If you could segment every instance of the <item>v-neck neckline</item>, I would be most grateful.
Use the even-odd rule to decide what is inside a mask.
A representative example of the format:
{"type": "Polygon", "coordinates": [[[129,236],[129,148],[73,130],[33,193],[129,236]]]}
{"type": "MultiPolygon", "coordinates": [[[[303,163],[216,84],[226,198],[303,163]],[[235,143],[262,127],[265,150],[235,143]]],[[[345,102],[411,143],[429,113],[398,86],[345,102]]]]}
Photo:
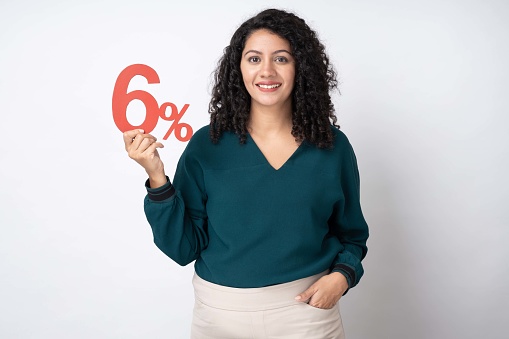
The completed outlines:
{"type": "Polygon", "coordinates": [[[268,160],[255,141],[252,137],[250,133],[246,133],[249,139],[253,144],[260,156],[263,158],[265,162],[273,171],[278,172],[286,166],[296,155],[304,146],[303,146],[305,142],[304,139],[295,150],[283,163],[279,168],[275,168],[268,160]]]}

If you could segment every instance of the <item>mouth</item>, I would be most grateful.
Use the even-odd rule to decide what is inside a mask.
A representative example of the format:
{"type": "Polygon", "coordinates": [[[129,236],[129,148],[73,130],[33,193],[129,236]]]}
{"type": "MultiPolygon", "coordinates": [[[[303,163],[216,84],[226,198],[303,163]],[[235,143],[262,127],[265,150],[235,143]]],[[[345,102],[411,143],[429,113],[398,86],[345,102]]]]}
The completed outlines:
{"type": "Polygon", "coordinates": [[[281,86],[281,84],[256,84],[256,86],[264,89],[273,89],[277,88],[281,86]]]}

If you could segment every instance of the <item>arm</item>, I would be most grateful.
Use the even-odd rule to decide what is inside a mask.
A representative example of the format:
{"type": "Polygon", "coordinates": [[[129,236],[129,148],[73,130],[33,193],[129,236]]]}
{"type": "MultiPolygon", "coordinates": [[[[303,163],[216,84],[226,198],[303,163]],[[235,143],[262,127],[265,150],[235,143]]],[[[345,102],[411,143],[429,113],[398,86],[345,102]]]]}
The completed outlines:
{"type": "Polygon", "coordinates": [[[329,225],[332,233],[337,236],[344,247],[337,255],[331,267],[331,272],[338,272],[344,275],[347,279],[349,288],[354,287],[360,280],[364,272],[361,262],[367,253],[367,248],[366,244],[369,234],[368,226],[362,213],[360,202],[360,184],[359,175],[356,158],[353,150],[350,144],[348,143],[342,163],[341,180],[341,186],[343,191],[344,199],[338,202],[334,207],[334,212],[329,221],[329,225]]]}
{"type": "Polygon", "coordinates": [[[143,134],[143,130],[132,130],[124,133],[124,141],[126,150],[131,158],[140,164],[146,171],[150,178],[146,181],[147,193],[144,203],[144,207],[147,218],[152,228],[155,244],[167,255],[180,265],[186,265],[198,257],[202,249],[206,247],[208,242],[206,230],[207,220],[205,210],[205,200],[202,173],[197,164],[193,164],[186,156],[187,147],[179,162],[175,176],[175,180],[179,183],[184,194],[175,189],[164,172],[164,166],[156,149],[164,146],[149,134],[143,134]],[[188,201],[187,207],[184,201],[188,201]]]}
{"type": "Polygon", "coordinates": [[[306,302],[315,307],[328,309],[334,306],[347,291],[358,283],[364,272],[361,262],[367,251],[366,242],[369,234],[367,225],[362,213],[360,203],[360,184],[356,158],[349,142],[345,148],[342,159],[340,181],[344,197],[334,205],[333,212],[328,222],[331,233],[339,239],[343,247],[336,256],[331,266],[331,273],[322,277],[302,293],[297,296],[295,300],[306,302]]]}
{"type": "Polygon", "coordinates": [[[199,165],[188,153],[187,147],[179,161],[174,178],[174,186],[167,179],[165,185],[155,189],[147,188],[147,195],[144,202],[144,208],[147,219],[152,228],[155,244],[160,250],[180,265],[184,266],[198,258],[202,250],[208,246],[207,223],[207,217],[205,208],[206,198],[203,180],[203,174],[199,165]]]}

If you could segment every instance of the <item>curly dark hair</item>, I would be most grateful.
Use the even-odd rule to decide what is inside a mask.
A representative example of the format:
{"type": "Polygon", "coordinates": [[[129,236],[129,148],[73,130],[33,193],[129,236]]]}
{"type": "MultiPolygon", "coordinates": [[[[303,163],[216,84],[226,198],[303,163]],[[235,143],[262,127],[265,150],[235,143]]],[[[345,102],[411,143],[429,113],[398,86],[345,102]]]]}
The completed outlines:
{"type": "Polygon", "coordinates": [[[292,13],[276,9],[267,9],[244,22],[236,31],[231,38],[230,45],[226,47],[214,73],[214,83],[209,109],[211,115],[210,126],[210,136],[213,142],[217,143],[224,131],[232,131],[238,135],[241,143],[245,143],[247,138],[247,124],[249,120],[251,98],[244,84],[240,68],[242,53],[247,40],[253,32],[262,29],[268,30],[287,40],[290,44],[292,54],[295,60],[295,82],[292,94],[292,134],[299,143],[305,140],[321,148],[331,148],[333,144],[334,134],[330,127],[331,123],[339,129],[330,95],[330,91],[337,88],[336,72],[330,63],[323,44],[319,40],[316,33],[307,25],[305,21],[292,13]]]}

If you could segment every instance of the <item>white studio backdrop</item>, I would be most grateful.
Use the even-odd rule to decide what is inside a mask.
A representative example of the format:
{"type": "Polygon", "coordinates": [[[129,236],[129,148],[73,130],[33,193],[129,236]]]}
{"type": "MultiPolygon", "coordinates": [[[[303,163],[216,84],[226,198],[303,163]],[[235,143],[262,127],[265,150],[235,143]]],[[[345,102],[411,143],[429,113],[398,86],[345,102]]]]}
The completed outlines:
{"type": "MultiPolygon", "coordinates": [[[[272,7],[289,9],[301,16],[319,33],[340,75],[341,96],[334,97],[341,125],[355,148],[361,172],[363,210],[371,228],[365,278],[340,301],[347,339],[384,338],[408,339],[506,338],[509,276],[508,261],[508,155],[509,63],[509,4],[505,1],[397,1],[215,1],[29,1],[0,1],[0,108],[2,132],[0,178],[0,338],[188,338],[193,302],[191,280],[193,265],[183,268],[172,262],[153,245],[150,228],[143,213],[145,171],[125,155],[122,137],[112,118],[112,96],[116,78],[128,65],[145,64],[156,70],[161,82],[149,85],[143,77],[134,77],[128,89],[149,92],[159,104],[172,101],[178,108],[189,105],[181,120],[196,129],[207,124],[211,74],[224,47],[239,24],[262,9],[272,7]]],[[[185,144],[171,134],[160,152],[170,178],[185,144]]],[[[138,125],[146,118],[143,103],[134,100],[127,108],[127,120],[138,125]]],[[[160,140],[173,122],[160,120],[153,132],[160,140]]]]}

